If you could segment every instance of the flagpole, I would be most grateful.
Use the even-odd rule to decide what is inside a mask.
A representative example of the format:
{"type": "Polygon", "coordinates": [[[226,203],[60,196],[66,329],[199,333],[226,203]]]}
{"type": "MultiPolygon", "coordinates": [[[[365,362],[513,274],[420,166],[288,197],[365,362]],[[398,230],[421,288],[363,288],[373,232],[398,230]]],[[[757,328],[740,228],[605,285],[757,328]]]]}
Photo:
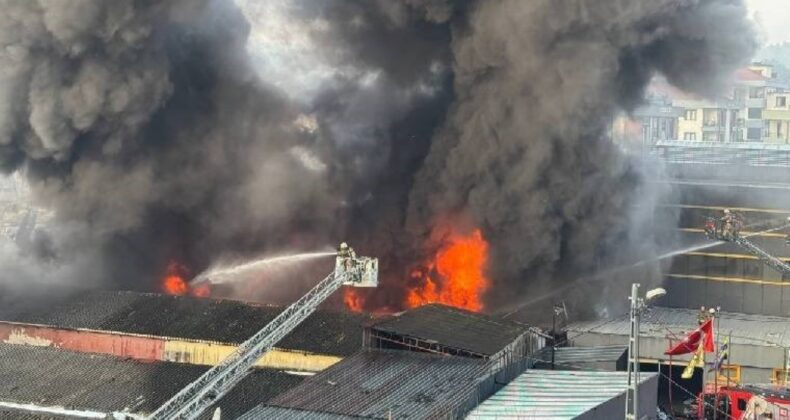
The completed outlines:
{"type": "MultiPolygon", "coordinates": [[[[669,356],[669,380],[668,384],[669,396],[669,406],[670,414],[674,417],[674,411],[672,397],[672,379],[673,361],[671,353],[669,356]]],[[[674,347],[673,346],[673,342],[672,338],[668,336],[670,343],[670,348],[674,347]]]]}
{"type": "Polygon", "coordinates": [[[713,314],[715,347],[714,378],[714,393],[715,391],[714,403],[713,420],[717,420],[717,414],[719,407],[719,392],[718,388],[719,366],[719,329],[718,331],[719,323],[719,308],[718,306],[713,314]]]}
{"type": "Polygon", "coordinates": [[[730,362],[732,359],[732,330],[730,330],[730,332],[727,336],[727,388],[731,387],[730,386],[730,362]]]}

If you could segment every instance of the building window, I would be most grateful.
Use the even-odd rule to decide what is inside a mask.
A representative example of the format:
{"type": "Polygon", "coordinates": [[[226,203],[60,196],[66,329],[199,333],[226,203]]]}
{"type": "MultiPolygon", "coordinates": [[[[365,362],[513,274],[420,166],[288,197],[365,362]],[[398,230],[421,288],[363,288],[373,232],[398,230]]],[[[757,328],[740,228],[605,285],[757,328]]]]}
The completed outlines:
{"type": "Polygon", "coordinates": [[[685,132],[684,135],[683,139],[688,141],[692,141],[696,140],[696,133],[690,132],[685,132]]]}
{"type": "Polygon", "coordinates": [[[786,97],[784,96],[777,96],[776,99],[776,107],[785,107],[786,105],[786,97]]]}
{"type": "Polygon", "coordinates": [[[776,121],[776,124],[777,138],[781,138],[782,136],[782,121],[776,121]]]}
{"type": "Polygon", "coordinates": [[[748,118],[751,119],[761,119],[762,117],[762,109],[760,108],[749,108],[748,111],[748,118]]]}
{"type": "Polygon", "coordinates": [[[760,87],[750,87],[749,90],[749,98],[763,98],[765,92],[764,88],[760,87]]]}
{"type": "Polygon", "coordinates": [[[762,136],[762,129],[760,128],[748,128],[747,131],[747,139],[750,140],[760,140],[762,136]]]}
{"type": "Polygon", "coordinates": [[[697,119],[697,111],[695,110],[686,110],[685,113],[685,120],[694,121],[697,119]]]}

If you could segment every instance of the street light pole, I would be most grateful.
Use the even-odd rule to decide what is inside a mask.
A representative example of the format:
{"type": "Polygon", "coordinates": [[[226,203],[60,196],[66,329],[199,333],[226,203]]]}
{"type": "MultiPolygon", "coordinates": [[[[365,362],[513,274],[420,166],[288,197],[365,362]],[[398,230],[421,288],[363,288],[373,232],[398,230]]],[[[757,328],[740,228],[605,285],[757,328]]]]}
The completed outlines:
{"type": "Polygon", "coordinates": [[[628,352],[628,362],[627,366],[628,378],[628,386],[626,391],[625,406],[625,420],[636,420],[638,413],[638,396],[639,374],[639,365],[638,361],[639,355],[639,323],[640,301],[638,294],[640,285],[635,282],[632,286],[630,301],[630,326],[628,352]]]}
{"type": "Polygon", "coordinates": [[[552,330],[551,355],[551,370],[555,370],[555,351],[557,346],[556,321],[558,315],[564,311],[564,304],[561,306],[555,303],[553,307],[552,330]]]}
{"type": "Polygon", "coordinates": [[[628,351],[628,364],[627,368],[628,376],[628,386],[626,392],[625,405],[625,420],[637,420],[639,415],[638,404],[638,389],[640,382],[639,351],[640,321],[642,312],[646,309],[646,302],[653,300],[666,294],[666,291],[662,288],[652,289],[645,294],[645,299],[639,298],[639,283],[632,284],[630,303],[630,327],[628,351]]]}

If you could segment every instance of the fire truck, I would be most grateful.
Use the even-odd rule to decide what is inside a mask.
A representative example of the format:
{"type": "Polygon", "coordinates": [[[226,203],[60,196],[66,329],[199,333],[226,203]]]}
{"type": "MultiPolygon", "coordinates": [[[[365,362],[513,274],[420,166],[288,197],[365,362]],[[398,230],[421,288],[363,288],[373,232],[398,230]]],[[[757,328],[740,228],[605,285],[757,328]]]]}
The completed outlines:
{"type": "Polygon", "coordinates": [[[755,420],[759,419],[790,420],[790,388],[779,385],[765,385],[749,384],[747,385],[722,386],[717,393],[710,390],[704,391],[697,397],[697,415],[700,420],[719,419],[755,420]],[[714,417],[714,408],[718,404],[718,411],[714,417]]]}

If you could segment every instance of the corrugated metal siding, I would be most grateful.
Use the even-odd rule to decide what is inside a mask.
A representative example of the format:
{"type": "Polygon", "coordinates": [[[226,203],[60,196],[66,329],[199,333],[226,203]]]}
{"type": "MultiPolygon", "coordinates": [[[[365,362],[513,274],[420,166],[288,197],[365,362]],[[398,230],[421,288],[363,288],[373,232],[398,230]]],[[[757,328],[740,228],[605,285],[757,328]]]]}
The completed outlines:
{"type": "MultiPolygon", "coordinates": [[[[627,386],[627,374],[623,372],[594,372],[530,370],[521,375],[474,409],[467,418],[472,419],[487,419],[504,417],[570,419],[575,418],[623,394],[627,386]]],[[[656,373],[642,373],[640,386],[656,379],[656,373]]],[[[655,384],[652,385],[652,400],[656,398],[655,384]]],[[[655,404],[653,404],[653,414],[655,409],[655,404]]],[[[619,417],[609,417],[613,420],[619,417]]]]}
{"type": "MultiPolygon", "coordinates": [[[[216,365],[234,351],[238,346],[210,343],[204,343],[191,341],[169,340],[164,343],[164,351],[162,360],[167,361],[207,365],[216,365]]],[[[255,366],[311,372],[319,372],[340,361],[340,357],[277,349],[273,349],[267,353],[256,362],[255,366]]]]}
{"type": "Polygon", "coordinates": [[[360,419],[361,417],[350,416],[301,410],[289,408],[263,405],[259,405],[236,420],[282,419],[295,420],[349,420],[360,419]]]}
{"type": "MultiPolygon", "coordinates": [[[[555,351],[555,362],[571,363],[584,362],[614,362],[620,359],[627,351],[627,347],[623,346],[597,346],[595,347],[558,347],[555,351]]],[[[540,352],[541,358],[551,357],[551,349],[547,347],[540,352]]]]}
{"type": "Polygon", "coordinates": [[[273,399],[270,404],[283,407],[311,411],[375,418],[438,418],[454,418],[470,409],[469,405],[486,396],[479,393],[493,392],[492,388],[481,391],[480,384],[489,377],[486,362],[476,359],[399,351],[383,351],[367,350],[345,359],[332,367],[306,380],[299,386],[273,399]]]}
{"type": "MultiPolygon", "coordinates": [[[[784,317],[745,314],[729,312],[722,312],[718,319],[718,329],[721,333],[732,331],[732,344],[746,344],[760,346],[770,346],[790,347],[790,318],[784,317]]],[[[669,331],[682,337],[684,333],[697,328],[698,324],[697,320],[698,310],[676,308],[654,307],[642,317],[641,325],[641,335],[665,338],[669,331]]],[[[610,320],[572,323],[565,329],[570,332],[569,339],[573,340],[574,335],[590,333],[629,336],[629,322],[627,314],[610,320]]]]}
{"type": "Polygon", "coordinates": [[[81,330],[66,330],[43,326],[6,323],[0,321],[0,341],[9,344],[20,344],[36,346],[54,347],[89,353],[110,354],[142,360],[162,360],[164,343],[161,339],[137,336],[128,336],[81,330]]]}
{"type": "MultiPolygon", "coordinates": [[[[236,349],[235,345],[212,342],[203,342],[196,340],[180,340],[167,337],[160,337],[124,334],[112,332],[70,329],[62,329],[46,326],[4,322],[0,321],[0,342],[11,344],[21,344],[34,346],[53,347],[88,353],[107,354],[141,360],[174,362],[214,366],[236,349]]],[[[274,349],[261,358],[254,366],[311,372],[318,372],[340,361],[341,357],[292,350],[274,349]]]]}
{"type": "MultiPolygon", "coordinates": [[[[621,364],[623,370],[625,366],[627,347],[618,345],[614,346],[578,347],[560,347],[555,349],[554,360],[557,369],[568,370],[596,370],[613,371],[618,370],[618,364],[621,364]]],[[[535,363],[535,367],[545,369],[550,366],[552,357],[550,347],[546,347],[532,357],[535,363]]]]}

